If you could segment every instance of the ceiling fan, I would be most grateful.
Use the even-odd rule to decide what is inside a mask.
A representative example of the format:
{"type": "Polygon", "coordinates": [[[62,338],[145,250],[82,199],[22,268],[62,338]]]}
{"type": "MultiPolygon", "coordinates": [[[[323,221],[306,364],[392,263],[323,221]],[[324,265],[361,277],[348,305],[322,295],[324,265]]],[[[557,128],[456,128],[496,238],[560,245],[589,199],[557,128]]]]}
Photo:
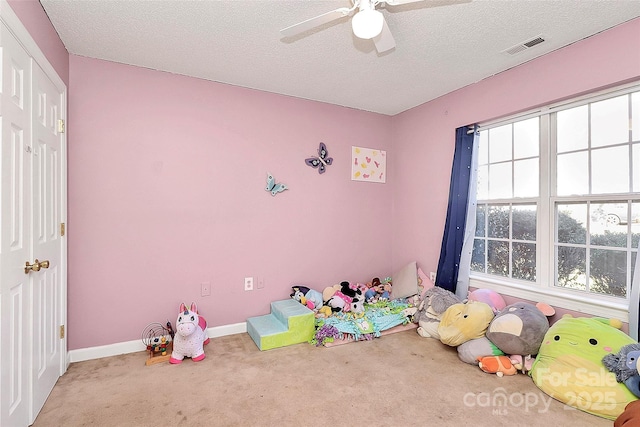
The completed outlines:
{"type": "Polygon", "coordinates": [[[280,30],[281,34],[286,37],[295,36],[313,28],[347,16],[351,16],[356,9],[358,9],[352,19],[352,28],[355,36],[364,39],[373,39],[377,52],[382,53],[390,50],[395,47],[395,41],[391,32],[381,12],[375,9],[381,3],[392,6],[402,5],[412,3],[423,2],[426,0],[351,0],[353,5],[351,8],[343,7],[309,19],[280,30]]]}

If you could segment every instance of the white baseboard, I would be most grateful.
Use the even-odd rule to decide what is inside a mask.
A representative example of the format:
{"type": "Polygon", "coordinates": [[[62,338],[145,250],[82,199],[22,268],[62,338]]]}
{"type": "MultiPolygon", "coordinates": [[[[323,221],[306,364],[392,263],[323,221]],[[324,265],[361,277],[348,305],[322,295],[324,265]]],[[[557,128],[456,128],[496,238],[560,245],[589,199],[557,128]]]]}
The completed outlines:
{"type": "MultiPolygon", "coordinates": [[[[67,359],[70,363],[83,361],[101,358],[136,352],[144,351],[146,348],[140,339],[132,341],[117,343],[101,346],[72,350],[68,352],[67,359]]],[[[247,330],[246,323],[240,323],[208,328],[207,333],[210,338],[213,338],[241,333],[246,333],[247,330]]]]}

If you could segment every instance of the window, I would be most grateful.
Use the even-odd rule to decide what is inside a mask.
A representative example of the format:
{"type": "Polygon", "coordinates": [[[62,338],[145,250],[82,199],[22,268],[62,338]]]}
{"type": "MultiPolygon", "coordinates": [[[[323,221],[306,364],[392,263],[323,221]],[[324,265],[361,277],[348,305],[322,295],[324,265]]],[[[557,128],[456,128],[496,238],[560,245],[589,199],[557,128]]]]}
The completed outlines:
{"type": "Polygon", "coordinates": [[[640,235],[640,86],[637,85],[560,106],[555,106],[494,125],[481,125],[478,149],[478,178],[475,238],[471,262],[472,287],[492,282],[504,287],[529,291],[531,295],[544,295],[595,301],[599,304],[622,307],[627,305],[640,235]]]}

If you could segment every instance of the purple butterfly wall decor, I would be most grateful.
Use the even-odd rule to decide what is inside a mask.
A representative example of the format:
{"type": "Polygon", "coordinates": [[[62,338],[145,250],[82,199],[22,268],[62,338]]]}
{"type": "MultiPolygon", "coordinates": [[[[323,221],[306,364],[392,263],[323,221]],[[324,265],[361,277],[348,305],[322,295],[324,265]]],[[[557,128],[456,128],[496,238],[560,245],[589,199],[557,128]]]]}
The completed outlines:
{"type": "Polygon", "coordinates": [[[326,145],[322,142],[320,142],[318,150],[318,157],[312,157],[305,159],[305,163],[310,166],[318,169],[318,173],[322,174],[326,171],[326,167],[332,164],[333,159],[330,157],[328,157],[328,151],[326,145]]]}

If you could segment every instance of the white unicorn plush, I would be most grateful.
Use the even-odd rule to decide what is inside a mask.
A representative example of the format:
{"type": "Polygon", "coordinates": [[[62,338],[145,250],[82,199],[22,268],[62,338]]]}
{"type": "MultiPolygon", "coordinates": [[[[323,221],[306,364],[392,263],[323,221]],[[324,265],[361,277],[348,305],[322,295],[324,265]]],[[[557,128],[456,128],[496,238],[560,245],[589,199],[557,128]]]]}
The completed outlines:
{"type": "Polygon", "coordinates": [[[176,330],[173,345],[173,350],[170,359],[170,363],[175,364],[182,363],[184,357],[189,357],[195,362],[203,360],[206,357],[204,352],[203,345],[208,344],[210,340],[207,335],[206,330],[207,325],[206,321],[203,317],[198,315],[196,303],[192,303],[189,310],[183,302],[180,306],[180,311],[176,323],[176,330]]]}

